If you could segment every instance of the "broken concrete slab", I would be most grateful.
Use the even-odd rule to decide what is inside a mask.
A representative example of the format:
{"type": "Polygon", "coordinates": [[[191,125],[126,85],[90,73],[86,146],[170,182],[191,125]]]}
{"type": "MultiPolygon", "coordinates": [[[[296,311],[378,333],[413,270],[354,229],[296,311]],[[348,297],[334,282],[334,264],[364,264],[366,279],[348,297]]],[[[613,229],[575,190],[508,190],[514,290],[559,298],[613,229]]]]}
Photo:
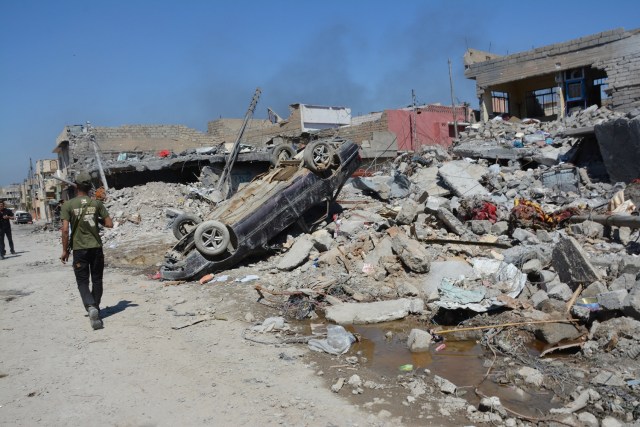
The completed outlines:
{"type": "Polygon", "coordinates": [[[471,277],[475,275],[472,265],[465,261],[460,259],[452,259],[445,261],[435,261],[431,262],[431,268],[429,274],[424,276],[422,290],[427,299],[430,301],[438,298],[438,290],[443,278],[456,279],[462,276],[471,277]]]}
{"type": "Polygon", "coordinates": [[[394,300],[365,303],[346,303],[335,306],[328,307],[325,312],[327,320],[340,324],[367,324],[384,322],[394,320],[401,319],[411,314],[422,314],[424,311],[424,301],[420,299],[411,299],[404,298],[394,300]]]}
{"type": "Polygon", "coordinates": [[[311,238],[313,242],[316,249],[321,252],[325,252],[330,249],[334,241],[332,236],[326,229],[316,230],[313,234],[312,232],[311,238]]]}
{"type": "Polygon", "coordinates": [[[414,200],[410,199],[406,199],[402,204],[400,210],[397,215],[395,219],[398,224],[404,225],[408,225],[413,223],[418,213],[419,209],[419,205],[414,200]]]}
{"type": "Polygon", "coordinates": [[[467,234],[467,230],[463,223],[450,211],[443,207],[438,209],[436,215],[438,218],[445,226],[448,230],[459,236],[463,236],[467,234]]]}
{"type": "Polygon", "coordinates": [[[556,283],[548,287],[547,293],[550,298],[554,298],[565,302],[569,300],[572,296],[572,291],[569,286],[564,283],[556,283]]]}
{"type": "Polygon", "coordinates": [[[609,292],[601,293],[597,295],[597,300],[600,307],[609,310],[620,310],[624,307],[624,302],[628,294],[627,290],[623,289],[609,292]]]}
{"type": "Polygon", "coordinates": [[[408,237],[403,233],[397,233],[392,239],[392,246],[393,250],[400,259],[404,265],[412,271],[419,273],[427,273],[430,269],[430,255],[422,245],[421,243],[408,237]]]}
{"type": "Polygon", "coordinates": [[[298,239],[287,253],[283,257],[280,261],[277,266],[278,269],[288,271],[293,270],[307,261],[311,250],[314,246],[313,241],[305,235],[298,239]]]}
{"type": "Polygon", "coordinates": [[[590,262],[586,253],[579,243],[571,236],[562,238],[554,248],[552,256],[552,264],[562,282],[567,283],[574,291],[578,284],[591,283],[601,278],[600,275],[590,262]]]}
{"type": "Polygon", "coordinates": [[[601,370],[591,381],[592,384],[600,385],[613,386],[621,386],[619,387],[626,386],[625,381],[617,375],[609,371],[601,370]]]}
{"type": "Polygon", "coordinates": [[[536,337],[551,345],[556,344],[564,340],[571,340],[576,339],[583,335],[583,331],[572,324],[568,323],[548,323],[548,324],[535,325],[534,333],[536,337]]]}
{"type": "Polygon", "coordinates": [[[635,274],[625,273],[618,277],[609,285],[609,289],[613,291],[616,290],[624,290],[628,291],[632,289],[635,285],[637,280],[635,274]]]}
{"type": "Polygon", "coordinates": [[[625,298],[622,309],[624,314],[633,318],[640,321],[640,280],[634,286],[629,293],[625,298]]]}
{"type": "Polygon", "coordinates": [[[612,182],[630,182],[638,177],[638,166],[640,163],[640,116],[632,119],[622,118],[605,122],[594,127],[595,133],[602,158],[610,178],[612,182]]]}
{"type": "Polygon", "coordinates": [[[459,197],[485,196],[489,194],[488,190],[481,185],[467,170],[469,167],[469,163],[462,161],[453,161],[447,163],[440,167],[438,173],[442,178],[446,185],[459,197]]]}
{"type": "Polygon", "coordinates": [[[455,384],[454,384],[450,381],[444,378],[437,375],[435,375],[434,378],[434,382],[436,386],[437,387],[438,387],[440,391],[446,394],[453,394],[455,393],[457,388],[455,384]]]}
{"type": "Polygon", "coordinates": [[[490,234],[493,226],[492,222],[488,220],[471,220],[466,222],[472,232],[477,235],[483,235],[490,234]]]}

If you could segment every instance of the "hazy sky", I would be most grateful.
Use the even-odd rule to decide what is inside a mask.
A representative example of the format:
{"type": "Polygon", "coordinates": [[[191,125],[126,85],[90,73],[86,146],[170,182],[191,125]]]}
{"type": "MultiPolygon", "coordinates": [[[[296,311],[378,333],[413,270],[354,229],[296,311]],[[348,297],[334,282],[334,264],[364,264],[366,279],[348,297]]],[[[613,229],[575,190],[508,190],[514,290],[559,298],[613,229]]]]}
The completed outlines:
{"type": "Polygon", "coordinates": [[[467,46],[504,55],[620,27],[631,29],[640,27],[640,7],[637,0],[598,2],[590,0],[523,1],[333,0],[274,0],[270,1],[154,0],[68,1],[0,0],[0,186],[24,180],[28,173],[29,159],[54,158],[55,138],[67,124],[90,122],[96,126],[118,126],[126,124],[182,124],[205,132],[208,121],[221,117],[243,117],[256,86],[263,89],[255,117],[265,118],[267,106],[286,118],[289,104],[300,103],[351,107],[353,115],[410,105],[413,88],[419,103],[450,103],[447,59],[451,57],[457,99],[477,106],[473,81],[464,79],[462,57],[467,46]]]}

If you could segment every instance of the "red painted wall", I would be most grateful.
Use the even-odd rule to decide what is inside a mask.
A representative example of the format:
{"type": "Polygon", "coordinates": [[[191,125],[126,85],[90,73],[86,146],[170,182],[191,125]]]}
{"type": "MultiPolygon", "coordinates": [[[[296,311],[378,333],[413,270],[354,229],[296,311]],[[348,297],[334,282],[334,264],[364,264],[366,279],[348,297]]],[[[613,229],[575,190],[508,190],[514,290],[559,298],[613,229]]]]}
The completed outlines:
{"type": "MultiPolygon", "coordinates": [[[[398,151],[417,151],[422,145],[440,145],[448,148],[452,143],[453,139],[450,135],[450,130],[454,128],[448,124],[453,121],[453,108],[444,106],[427,106],[417,109],[416,115],[410,110],[386,110],[388,121],[388,130],[396,135],[397,139],[398,151]],[[414,141],[413,134],[413,121],[415,117],[416,136],[414,141]]],[[[457,121],[462,122],[468,121],[468,117],[465,117],[465,110],[469,110],[462,107],[456,107],[457,121]]]]}

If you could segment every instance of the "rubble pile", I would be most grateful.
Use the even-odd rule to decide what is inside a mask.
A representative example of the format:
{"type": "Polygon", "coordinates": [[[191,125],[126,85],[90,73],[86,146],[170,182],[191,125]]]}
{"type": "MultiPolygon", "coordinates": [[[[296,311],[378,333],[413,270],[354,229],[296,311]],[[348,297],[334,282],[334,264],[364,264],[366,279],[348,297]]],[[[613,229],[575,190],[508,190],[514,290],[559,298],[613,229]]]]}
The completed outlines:
{"type": "MultiPolygon", "coordinates": [[[[605,109],[589,108],[560,122],[496,121],[469,127],[451,154],[431,146],[422,153],[401,155],[385,169],[349,180],[336,201],[343,209],[334,211],[309,234],[294,226],[288,229],[277,256],[266,257],[252,266],[265,285],[256,286],[262,301],[264,291],[280,297],[282,312],[296,318],[313,317],[321,310],[328,321],[343,325],[385,322],[416,315],[425,327],[407,332],[407,347],[413,352],[427,351],[448,341],[471,337],[480,341],[493,359],[485,377],[498,384],[509,385],[521,396],[554,393],[554,408],[543,418],[517,416],[494,396],[484,396],[479,406],[467,406],[462,398],[455,410],[466,410],[470,421],[518,425],[544,422],[568,425],[616,425],[640,420],[640,236],[636,204],[640,184],[610,183],[591,179],[584,168],[562,161],[579,137],[563,136],[568,129],[603,125],[620,116],[605,109]],[[597,219],[613,213],[626,221],[623,226],[597,219]],[[468,328],[473,332],[441,329],[442,324],[468,328]],[[537,353],[527,350],[536,341],[546,349],[537,353]],[[478,153],[485,143],[501,151],[478,153]],[[554,359],[556,352],[570,352],[567,357],[554,359]],[[530,149],[523,155],[512,152],[530,149]],[[501,162],[491,158],[497,152],[501,162]]],[[[168,230],[167,207],[205,217],[211,205],[187,186],[153,183],[139,187],[112,192],[107,205],[118,226],[105,234],[107,240],[134,233],[168,230]]],[[[400,384],[407,392],[406,405],[411,405],[428,390],[446,395],[455,392],[457,386],[440,377],[413,373],[397,377],[400,384]]],[[[321,351],[331,343],[315,341],[314,350],[321,351]]],[[[349,341],[331,354],[343,354],[353,340],[349,341]]],[[[364,389],[354,386],[354,395],[364,389]]]]}
{"type": "Polygon", "coordinates": [[[180,184],[157,182],[151,182],[144,185],[123,188],[118,190],[110,190],[105,204],[114,222],[114,228],[103,230],[103,241],[109,243],[113,242],[117,243],[120,239],[130,239],[145,235],[163,233],[170,234],[172,219],[185,210],[202,217],[209,209],[210,204],[198,194],[199,188],[195,185],[191,186],[180,184]]]}

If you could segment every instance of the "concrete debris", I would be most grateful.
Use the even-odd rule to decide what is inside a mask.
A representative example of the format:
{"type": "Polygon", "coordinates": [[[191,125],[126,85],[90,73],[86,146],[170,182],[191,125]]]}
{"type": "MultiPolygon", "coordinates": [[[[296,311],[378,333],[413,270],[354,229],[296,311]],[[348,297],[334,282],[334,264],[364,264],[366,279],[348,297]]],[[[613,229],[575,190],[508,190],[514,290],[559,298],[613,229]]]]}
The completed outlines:
{"type": "Polygon", "coordinates": [[[327,307],[325,313],[326,319],[341,325],[350,324],[366,324],[377,323],[400,319],[407,317],[410,313],[417,314],[423,313],[424,309],[424,302],[420,299],[408,299],[404,298],[395,300],[366,303],[346,303],[335,306],[327,307]]]}
{"type": "MultiPolygon", "coordinates": [[[[424,153],[406,153],[373,172],[362,170],[344,185],[335,203],[308,223],[309,227],[294,225],[267,243],[271,251],[252,260],[247,273],[258,273],[259,281],[245,284],[228,281],[236,286],[253,286],[258,282],[283,299],[282,314],[294,312],[313,318],[323,312],[327,321],[340,325],[373,324],[419,316],[420,327],[412,319],[408,336],[390,330],[388,340],[402,335],[402,348],[415,352],[413,364],[423,356],[448,358],[449,344],[438,341],[464,332],[438,335],[437,325],[484,327],[468,333],[486,349],[499,349],[502,365],[485,380],[507,385],[524,402],[532,392],[555,396],[565,404],[554,412],[575,425],[614,425],[618,420],[639,421],[637,384],[627,382],[640,379],[640,230],[635,225],[637,211],[611,216],[608,203],[617,195],[640,206],[640,175],[632,151],[637,145],[639,116],[623,117],[604,108],[591,109],[554,122],[499,120],[469,125],[449,153],[437,146],[426,148],[424,153]],[[554,347],[542,357],[532,357],[526,346],[536,339],[554,347]],[[613,142],[616,138],[630,144],[623,149],[613,142]],[[487,329],[498,324],[516,324],[510,327],[487,329]],[[610,393],[612,386],[621,393],[610,393]]],[[[217,181],[216,168],[205,167],[197,184],[153,183],[110,191],[106,204],[117,226],[102,233],[105,246],[115,259],[144,265],[139,256],[154,247],[161,256],[173,241],[172,222],[185,213],[204,220],[217,203],[211,188],[217,181]],[[125,257],[116,254],[126,245],[132,253],[125,257]]],[[[446,379],[407,365],[404,387],[412,398],[428,396],[439,390],[446,395],[465,392],[446,379]]],[[[472,423],[528,425],[507,417],[498,397],[483,399],[479,413],[474,406],[468,415],[472,423]]],[[[314,336],[309,348],[335,355],[354,356],[353,369],[366,357],[350,353],[353,334],[341,332],[341,343],[314,336]]],[[[349,377],[350,392],[370,391],[361,372],[361,384],[349,377]]],[[[332,390],[338,393],[348,380],[337,375],[332,390]]],[[[416,401],[402,398],[406,406],[416,401]]],[[[487,352],[488,363],[494,352],[487,352]]]]}
{"type": "Polygon", "coordinates": [[[314,242],[305,236],[297,240],[291,248],[280,261],[277,266],[278,269],[288,271],[292,270],[301,265],[308,260],[310,252],[314,246],[314,242]]]}
{"type": "Polygon", "coordinates": [[[432,341],[432,337],[429,332],[418,329],[412,329],[408,336],[407,343],[408,348],[412,352],[417,352],[428,351],[430,347],[432,341]]]}

